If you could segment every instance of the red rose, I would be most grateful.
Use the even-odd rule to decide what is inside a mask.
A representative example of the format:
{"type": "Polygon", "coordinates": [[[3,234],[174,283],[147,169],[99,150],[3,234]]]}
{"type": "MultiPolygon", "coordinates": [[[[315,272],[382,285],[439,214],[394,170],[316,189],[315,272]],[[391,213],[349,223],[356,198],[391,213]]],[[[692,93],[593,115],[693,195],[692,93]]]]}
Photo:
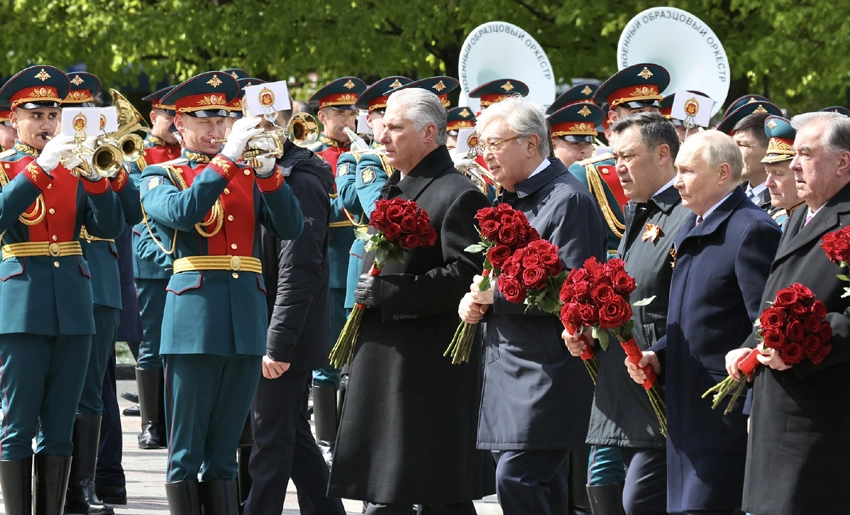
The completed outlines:
{"type": "Polygon", "coordinates": [[[488,250],[487,257],[494,269],[501,269],[506,260],[510,258],[511,252],[510,247],[503,245],[497,245],[488,250]]]}
{"type": "Polygon", "coordinates": [[[614,258],[606,262],[605,266],[610,270],[614,271],[625,270],[625,265],[624,261],[618,258],[614,258]]]}
{"type": "Polygon", "coordinates": [[[849,261],[848,254],[850,254],[850,243],[847,239],[842,237],[843,238],[839,238],[834,242],[833,249],[834,256],[839,260],[838,264],[849,261]]]}
{"type": "Polygon", "coordinates": [[[786,335],[788,339],[794,342],[801,342],[804,337],[804,329],[802,323],[796,319],[789,322],[785,330],[786,335]]]}
{"type": "Polygon", "coordinates": [[[529,228],[529,233],[527,239],[525,240],[529,242],[533,241],[536,241],[540,239],[540,236],[536,229],[532,227],[529,228]]]}
{"type": "Polygon", "coordinates": [[[805,338],[803,342],[803,346],[806,356],[810,358],[818,353],[822,346],[822,342],[819,336],[815,335],[810,335],[805,338]]]}
{"type": "Polygon", "coordinates": [[[815,334],[819,334],[821,323],[820,319],[814,315],[808,315],[803,321],[803,327],[807,333],[815,334]]]}
{"type": "Polygon", "coordinates": [[[509,213],[517,211],[513,208],[513,207],[508,204],[504,203],[499,203],[495,208],[495,210],[501,213],[509,213]]]}
{"type": "Polygon", "coordinates": [[[493,241],[498,232],[501,226],[498,222],[491,220],[487,220],[481,223],[481,232],[483,237],[493,241]]]}
{"type": "Polygon", "coordinates": [[[572,284],[582,281],[589,281],[590,277],[586,270],[582,268],[577,268],[571,270],[568,275],[566,282],[572,284]]]}
{"type": "Polygon", "coordinates": [[[847,262],[850,257],[847,250],[850,249],[850,229],[845,227],[831,233],[825,234],[822,238],[823,243],[821,245],[829,260],[836,264],[843,262],[847,262]]]}
{"type": "Polygon", "coordinates": [[[517,234],[515,230],[512,226],[502,226],[498,232],[497,241],[502,244],[509,245],[514,245],[517,241],[517,234]]]}
{"type": "Polygon", "coordinates": [[[502,269],[502,274],[506,274],[512,277],[515,277],[522,273],[522,269],[521,265],[518,261],[513,255],[509,260],[504,263],[502,269]]]}
{"type": "Polygon", "coordinates": [[[404,209],[400,206],[396,204],[388,207],[386,211],[387,219],[391,222],[398,224],[400,223],[404,215],[404,209]]]}
{"type": "Polygon", "coordinates": [[[579,281],[573,285],[575,293],[575,299],[583,301],[590,300],[590,283],[586,281],[579,281]]]}
{"type": "Polygon", "coordinates": [[[572,302],[575,295],[575,291],[572,285],[571,285],[566,282],[562,285],[559,295],[559,300],[563,303],[568,303],[572,302]]]}
{"type": "Polygon", "coordinates": [[[601,307],[599,314],[599,326],[603,329],[610,329],[618,327],[629,321],[632,315],[631,308],[629,304],[623,299],[619,297],[601,307]]]}
{"type": "Polygon", "coordinates": [[[778,350],[781,361],[787,365],[795,365],[800,363],[804,356],[804,350],[801,344],[794,342],[788,342],[778,350]]]}
{"type": "Polygon", "coordinates": [[[386,217],[384,211],[374,210],[370,217],[370,224],[377,230],[384,230],[386,226],[386,217]]]}
{"type": "Polygon", "coordinates": [[[525,268],[521,275],[521,281],[526,288],[533,290],[539,290],[545,287],[547,276],[544,268],[535,266],[536,267],[525,268]]]}
{"type": "Polygon", "coordinates": [[[432,230],[427,217],[419,217],[416,221],[417,226],[416,231],[420,236],[429,234],[427,233],[432,230]]]}
{"type": "Polygon", "coordinates": [[[397,240],[401,235],[401,230],[400,226],[396,223],[389,223],[385,230],[384,235],[388,240],[393,241],[397,240]]]}
{"type": "Polygon", "coordinates": [[[825,321],[821,324],[819,335],[822,341],[823,342],[827,342],[831,340],[832,332],[830,324],[825,321]]]}
{"type": "Polygon", "coordinates": [[[778,349],[785,345],[786,339],[783,333],[777,330],[762,330],[762,340],[765,346],[774,349],[778,349]]]}
{"type": "Polygon", "coordinates": [[[540,260],[540,256],[536,254],[526,254],[522,259],[522,266],[526,268],[533,267],[537,266],[541,264],[540,260]]]}
{"type": "Polygon", "coordinates": [[[579,304],[578,315],[582,325],[587,327],[595,325],[599,322],[599,313],[592,305],[588,304],[579,304]]]}
{"type": "Polygon", "coordinates": [[[411,215],[407,215],[402,218],[400,225],[402,230],[407,233],[412,233],[416,232],[417,228],[417,222],[415,217],[411,215]]]}
{"type": "Polygon", "coordinates": [[[406,249],[413,249],[421,244],[420,236],[414,233],[410,233],[412,234],[407,234],[402,237],[399,243],[399,247],[406,249]]]}
{"type": "Polygon", "coordinates": [[[591,290],[591,297],[597,305],[603,305],[607,303],[611,302],[617,297],[613,288],[607,285],[602,284],[594,286],[591,290]]]}
{"type": "Polygon", "coordinates": [[[612,278],[612,284],[615,292],[620,295],[628,297],[636,288],[635,280],[624,270],[618,270],[612,278]]]}
{"type": "Polygon", "coordinates": [[[490,219],[496,213],[496,209],[492,207],[486,207],[478,210],[474,218],[479,222],[490,219]]]}
{"type": "Polygon", "coordinates": [[[515,223],[513,226],[516,232],[517,236],[518,242],[523,242],[527,240],[528,232],[528,228],[526,225],[519,223],[520,224],[515,223]]]}
{"type": "Polygon", "coordinates": [[[759,318],[761,327],[765,330],[779,330],[783,327],[786,318],[785,311],[779,308],[772,307],[765,310],[759,318]]]}
{"type": "Polygon", "coordinates": [[[798,296],[796,292],[791,288],[785,288],[777,292],[775,301],[773,305],[776,307],[789,307],[794,304],[798,301],[798,296]]]}
{"type": "Polygon", "coordinates": [[[548,275],[556,275],[563,270],[563,265],[557,253],[550,252],[545,254],[541,255],[541,262],[546,268],[548,275]]]}
{"type": "Polygon", "coordinates": [[[548,251],[551,247],[550,243],[544,240],[540,239],[536,239],[533,241],[529,242],[527,246],[528,250],[537,253],[542,253],[548,251]]]}
{"type": "Polygon", "coordinates": [[[574,333],[579,327],[583,325],[578,313],[581,305],[577,303],[565,303],[561,310],[560,315],[562,323],[567,329],[574,333]]]}
{"type": "Polygon", "coordinates": [[[427,243],[423,246],[432,246],[436,243],[437,239],[437,235],[435,230],[432,227],[424,236],[423,234],[423,238],[427,238],[427,243]]]}
{"type": "Polygon", "coordinates": [[[799,283],[795,283],[790,287],[797,295],[799,300],[805,302],[805,301],[815,299],[814,293],[807,287],[799,283]]]}
{"type": "Polygon", "coordinates": [[[823,303],[819,300],[815,300],[813,304],[810,306],[809,311],[820,320],[822,320],[826,317],[827,313],[827,309],[823,303]]]}
{"type": "Polygon", "coordinates": [[[793,317],[801,320],[807,315],[808,311],[808,307],[801,300],[789,306],[788,309],[793,317]]]}
{"type": "Polygon", "coordinates": [[[526,297],[526,290],[522,286],[519,281],[512,277],[508,276],[502,275],[497,282],[499,291],[503,294],[508,301],[514,303],[522,303],[526,297]]]}
{"type": "Polygon", "coordinates": [[[832,349],[832,345],[824,344],[814,356],[810,356],[811,361],[815,364],[818,364],[823,361],[832,349]]]}

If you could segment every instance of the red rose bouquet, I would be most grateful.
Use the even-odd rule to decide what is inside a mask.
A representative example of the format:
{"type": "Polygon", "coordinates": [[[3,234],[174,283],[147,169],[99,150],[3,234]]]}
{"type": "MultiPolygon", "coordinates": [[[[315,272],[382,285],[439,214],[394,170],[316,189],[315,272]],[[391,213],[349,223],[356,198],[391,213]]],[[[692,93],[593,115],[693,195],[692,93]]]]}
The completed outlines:
{"type": "MultiPolygon", "coordinates": [[[[465,248],[466,252],[483,253],[485,257],[482,274],[484,278],[479,285],[480,292],[487,290],[490,285],[490,277],[498,277],[504,264],[516,250],[524,247],[530,242],[539,239],[539,234],[530,224],[523,212],[503,203],[496,206],[480,209],[475,216],[479,226],[477,230],[481,238],[479,243],[465,248]]],[[[452,356],[452,364],[468,363],[477,324],[461,322],[443,356],[452,356]]]]}
{"type": "MultiPolygon", "coordinates": [[[[642,352],[632,336],[632,306],[629,301],[629,297],[636,287],[634,279],[625,271],[625,263],[619,259],[613,259],[603,264],[590,257],[582,268],[572,269],[561,288],[559,298],[563,305],[560,315],[564,327],[572,334],[580,334],[587,328],[592,328],[592,334],[604,350],[608,347],[609,333],[617,337],[629,360],[637,365],[642,357],[642,352]]],[[[666,435],[666,407],[663,391],[657,383],[657,377],[651,366],[644,366],[647,378],[643,384],[660,424],[661,433],[666,435]]],[[[598,373],[598,359],[589,345],[581,357],[594,381],[598,373]]],[[[635,302],[635,307],[649,304],[654,297],[635,302]]]]}
{"type": "MultiPolygon", "coordinates": [[[[842,267],[850,267],[850,226],[846,226],[836,231],[825,234],[822,238],[821,246],[830,261],[842,267]]],[[[844,274],[838,275],[839,280],[850,282],[850,277],[844,274]]],[[[850,287],[846,287],[842,298],[850,296],[850,287]]]]}
{"type": "MultiPolygon", "coordinates": [[[[388,261],[403,261],[403,250],[410,250],[419,247],[427,247],[435,244],[437,238],[436,231],[431,227],[429,215],[413,201],[400,199],[378,200],[370,217],[369,225],[376,229],[372,235],[357,233],[357,237],[366,240],[365,249],[369,251],[375,250],[375,259],[369,271],[370,275],[377,276],[388,261]]],[[[362,304],[356,303],[338,338],[329,356],[331,364],[336,368],[340,368],[349,361],[365,308],[362,304]]]]}
{"type": "MultiPolygon", "coordinates": [[[[756,338],[764,348],[772,348],[778,352],[781,360],[787,365],[797,365],[805,358],[818,365],[833,349],[829,342],[832,334],[831,327],[825,319],[827,312],[825,305],[817,299],[811,290],[802,284],[797,283],[778,291],[771,307],[764,310],[755,324],[756,330],[756,338]]],[[[743,375],[740,380],[728,377],[704,393],[703,398],[713,394],[712,409],[716,408],[727,394],[732,395],[724,414],[730,413],[748,381],[752,380],[756,369],[761,364],[758,360],[759,350],[755,349],[736,365],[743,375]]]]}

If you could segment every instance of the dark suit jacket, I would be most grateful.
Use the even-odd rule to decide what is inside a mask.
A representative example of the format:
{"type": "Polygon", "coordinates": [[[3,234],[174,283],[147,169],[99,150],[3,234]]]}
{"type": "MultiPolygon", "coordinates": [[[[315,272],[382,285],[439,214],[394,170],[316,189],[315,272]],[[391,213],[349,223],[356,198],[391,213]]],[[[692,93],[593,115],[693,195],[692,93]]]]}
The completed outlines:
{"type": "MultiPolygon", "coordinates": [[[[384,503],[396,502],[455,503],[478,498],[484,494],[482,478],[484,464],[493,460],[488,453],[474,449],[480,391],[480,352],[473,352],[470,363],[455,365],[443,355],[459,323],[456,307],[482,265],[482,259],[463,250],[479,240],[474,223],[475,212],[489,204],[487,198],[465,177],[457,171],[444,145],[427,155],[402,181],[400,172],[389,178],[381,197],[415,200],[429,215],[438,237],[434,246],[404,251],[403,262],[387,262],[379,279],[382,286],[380,307],[365,309],[350,365],[350,381],[340,424],[328,495],[384,503]]],[[[364,256],[364,274],[374,261],[374,251],[364,256]]]]}
{"type": "MultiPolygon", "coordinates": [[[[811,513],[846,513],[850,507],[850,490],[843,484],[850,458],[850,341],[850,301],[842,296],[847,283],[835,277],[848,272],[828,261],[820,245],[822,236],[850,224],[850,186],[846,186],[823,206],[807,226],[803,226],[808,211],[804,205],[792,215],[782,239],[761,300],[760,310],[767,308],[778,290],[797,282],[809,287],[827,307],[833,332],[832,340],[833,350],[822,363],[815,365],[808,360],[781,373],[762,366],[756,371],[743,509],[765,515],[811,513]]],[[[746,346],[755,347],[755,338],[751,335],[746,346]]]]}
{"type": "Polygon", "coordinates": [[[760,300],[781,233],[771,218],[748,199],[740,186],[695,228],[696,215],[691,214],[675,238],[677,255],[671,283],[666,335],[652,347],[662,360],[662,371],[665,377],[668,428],[667,451],[668,477],[668,513],[703,510],[725,510],[740,507],[746,449],[746,419],[739,409],[725,417],[722,411],[712,410],[710,401],[701,398],[702,393],[726,377],[725,356],[727,352],[740,346],[753,331],[753,322],[760,314],[760,300]]]}
{"type": "Polygon", "coordinates": [[[328,237],[330,217],[330,204],[328,194],[333,192],[333,175],[328,165],[306,149],[298,148],[287,142],[289,147],[278,164],[287,176],[286,181],[301,204],[304,220],[304,229],[298,238],[291,240],[281,240],[267,230],[262,231],[261,254],[269,318],[268,334],[266,347],[268,356],[276,361],[289,362],[292,370],[312,370],[325,365],[329,353],[328,262],[328,237]]]}
{"type": "MultiPolygon", "coordinates": [[[[484,449],[508,450],[531,449],[567,449],[584,444],[589,416],[593,385],[580,361],[570,356],[560,336],[563,327],[557,316],[536,310],[524,313],[526,305],[508,302],[497,290],[494,294],[494,304],[485,317],[485,367],[478,436],[478,447],[484,449]]],[[[567,269],[580,267],[589,256],[604,262],[606,255],[605,228],[595,200],[577,179],[570,174],[560,161],[553,159],[544,171],[517,184],[515,193],[506,191],[499,199],[524,213],[541,237],[558,246],[561,260],[567,269]]]]}

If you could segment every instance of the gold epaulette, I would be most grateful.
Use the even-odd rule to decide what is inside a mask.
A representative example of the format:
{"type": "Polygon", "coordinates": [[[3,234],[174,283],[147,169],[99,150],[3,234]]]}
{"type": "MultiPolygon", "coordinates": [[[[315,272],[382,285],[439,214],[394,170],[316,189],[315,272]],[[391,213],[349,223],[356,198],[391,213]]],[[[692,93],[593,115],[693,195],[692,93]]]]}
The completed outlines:
{"type": "Polygon", "coordinates": [[[609,153],[605,153],[597,155],[591,157],[577,162],[574,164],[585,166],[614,158],[613,154],[609,153]]]}

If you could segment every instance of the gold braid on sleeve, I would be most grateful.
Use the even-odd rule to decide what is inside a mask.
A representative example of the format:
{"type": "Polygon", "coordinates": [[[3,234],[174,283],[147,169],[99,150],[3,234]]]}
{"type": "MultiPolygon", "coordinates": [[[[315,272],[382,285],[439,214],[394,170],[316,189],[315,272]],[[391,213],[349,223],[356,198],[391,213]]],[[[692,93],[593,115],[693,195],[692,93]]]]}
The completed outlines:
{"type": "Polygon", "coordinates": [[[603,186],[603,182],[596,168],[592,163],[585,166],[588,185],[590,191],[596,199],[606,223],[608,227],[616,237],[621,239],[626,226],[618,220],[609,203],[603,186]]]}

